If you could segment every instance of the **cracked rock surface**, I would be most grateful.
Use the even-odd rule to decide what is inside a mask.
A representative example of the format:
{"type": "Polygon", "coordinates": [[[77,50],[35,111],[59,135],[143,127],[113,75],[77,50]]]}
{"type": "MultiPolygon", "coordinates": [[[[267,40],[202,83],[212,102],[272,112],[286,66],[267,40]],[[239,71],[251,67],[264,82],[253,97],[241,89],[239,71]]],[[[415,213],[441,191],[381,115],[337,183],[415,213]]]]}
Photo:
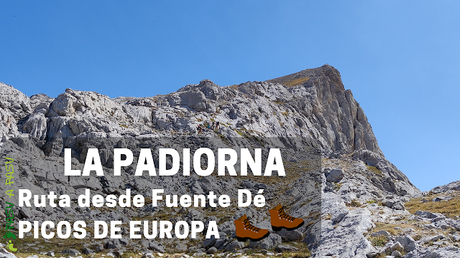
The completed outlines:
{"type": "MultiPolygon", "coordinates": [[[[266,254],[274,252],[306,252],[305,246],[314,257],[431,257],[460,257],[456,242],[460,240],[460,220],[445,210],[438,211],[428,204],[450,203],[458,199],[457,193],[460,189],[460,183],[456,182],[434,189],[428,193],[421,193],[382,153],[365,114],[350,90],[345,89],[338,71],[330,65],[324,66],[261,82],[256,81],[223,87],[205,79],[198,84],[188,85],[170,94],[142,98],[126,97],[110,98],[103,94],[67,89],[55,99],[40,93],[29,97],[9,85],[0,83],[0,134],[5,151],[8,141],[15,139],[11,151],[28,148],[29,161],[21,164],[21,187],[37,193],[56,192],[69,192],[74,197],[86,188],[102,194],[119,194],[128,187],[137,193],[155,187],[163,187],[200,194],[238,188],[266,189],[265,196],[274,200],[279,193],[288,200],[290,216],[299,216],[310,213],[313,206],[321,207],[320,220],[307,220],[305,226],[295,231],[272,232],[270,237],[260,241],[240,242],[235,237],[233,219],[244,214],[256,218],[254,225],[262,228],[269,227],[270,223],[265,211],[250,208],[233,210],[227,219],[215,213],[213,218],[198,209],[169,211],[170,220],[217,220],[221,237],[217,239],[203,239],[181,243],[171,240],[134,242],[130,239],[119,239],[83,246],[79,250],[65,249],[84,253],[103,252],[122,254],[134,246],[147,257],[155,257],[157,252],[198,253],[208,256],[231,252],[235,255],[251,255],[253,250],[266,254]],[[167,137],[178,138],[183,136],[225,139],[255,137],[259,139],[273,137],[284,139],[299,137],[317,147],[321,155],[321,169],[318,177],[322,195],[314,203],[305,191],[312,181],[301,177],[288,183],[282,193],[272,191],[268,182],[237,178],[217,179],[213,177],[190,177],[185,181],[175,178],[158,178],[153,181],[146,177],[136,178],[128,182],[121,177],[94,178],[64,177],[62,172],[51,173],[53,164],[61,162],[63,146],[73,147],[82,145],[84,140],[96,137],[114,139],[131,138],[140,141],[144,138],[167,137]],[[24,138],[35,139],[35,144],[30,144],[24,138]]],[[[81,208],[69,210],[57,208],[21,208],[18,212],[20,219],[31,220],[56,219],[103,219],[125,221],[134,216],[165,215],[157,208],[147,205],[140,210],[104,210],[81,208]]],[[[0,249],[2,257],[15,257],[4,249],[0,249]]],[[[77,165],[83,161],[77,156],[72,162],[77,165]]],[[[0,207],[4,209],[3,195],[0,207]]],[[[6,215],[0,212],[0,220],[6,215]]]]}

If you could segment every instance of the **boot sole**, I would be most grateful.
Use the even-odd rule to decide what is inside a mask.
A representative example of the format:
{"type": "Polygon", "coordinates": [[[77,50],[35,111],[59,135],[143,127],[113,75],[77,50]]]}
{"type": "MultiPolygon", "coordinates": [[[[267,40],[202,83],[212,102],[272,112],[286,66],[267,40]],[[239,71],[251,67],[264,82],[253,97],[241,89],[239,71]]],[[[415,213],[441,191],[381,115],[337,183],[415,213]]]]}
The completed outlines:
{"type": "Polygon", "coordinates": [[[248,237],[236,237],[238,241],[243,242],[245,242],[247,240],[258,241],[263,239],[267,237],[269,237],[267,236],[271,233],[267,233],[267,234],[260,238],[255,239],[248,237]]]}
{"type": "Polygon", "coordinates": [[[282,227],[278,227],[272,226],[273,231],[279,231],[284,228],[287,230],[294,230],[299,228],[305,224],[304,220],[302,223],[297,226],[293,228],[282,227]]]}

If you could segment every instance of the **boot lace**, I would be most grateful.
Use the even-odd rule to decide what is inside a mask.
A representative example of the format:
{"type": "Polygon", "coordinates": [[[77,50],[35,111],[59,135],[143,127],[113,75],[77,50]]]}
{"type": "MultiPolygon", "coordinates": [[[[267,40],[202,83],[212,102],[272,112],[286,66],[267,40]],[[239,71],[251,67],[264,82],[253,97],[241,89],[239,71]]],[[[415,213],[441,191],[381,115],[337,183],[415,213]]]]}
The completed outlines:
{"type": "Polygon", "coordinates": [[[245,218],[244,223],[245,228],[247,228],[251,230],[253,230],[257,232],[259,232],[260,228],[254,227],[256,226],[251,225],[248,219],[246,219],[245,218]]]}
{"type": "Polygon", "coordinates": [[[291,221],[291,222],[294,221],[295,218],[290,216],[287,214],[285,212],[283,208],[282,207],[279,211],[280,215],[280,219],[281,218],[291,221]]]}

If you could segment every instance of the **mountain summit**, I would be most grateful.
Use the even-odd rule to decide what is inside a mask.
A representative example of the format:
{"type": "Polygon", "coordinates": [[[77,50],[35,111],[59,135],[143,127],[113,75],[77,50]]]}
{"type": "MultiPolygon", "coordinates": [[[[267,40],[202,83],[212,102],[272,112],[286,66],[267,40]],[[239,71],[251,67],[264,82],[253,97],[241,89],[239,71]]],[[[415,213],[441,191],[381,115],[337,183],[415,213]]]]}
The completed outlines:
{"type": "MultiPolygon", "coordinates": [[[[27,134],[47,141],[55,137],[77,136],[96,132],[114,136],[135,135],[167,135],[196,134],[201,121],[220,121],[222,134],[226,136],[237,136],[243,131],[248,134],[269,137],[292,137],[296,136],[310,138],[315,141],[325,156],[334,157],[349,155],[379,169],[391,180],[396,180],[391,190],[400,194],[415,194],[419,192],[397,168],[387,161],[379,147],[375,136],[364,112],[350,90],[345,90],[338,70],[328,64],[318,68],[305,70],[292,74],[262,82],[249,82],[226,87],[217,86],[211,80],[203,80],[198,84],[185,86],[177,91],[166,95],[140,98],[120,97],[113,99],[97,93],[67,89],[55,99],[40,94],[29,97],[8,85],[0,84],[2,99],[0,108],[2,124],[0,128],[0,134],[4,136],[27,134]]],[[[382,187],[384,183],[379,180],[382,187]]]]}

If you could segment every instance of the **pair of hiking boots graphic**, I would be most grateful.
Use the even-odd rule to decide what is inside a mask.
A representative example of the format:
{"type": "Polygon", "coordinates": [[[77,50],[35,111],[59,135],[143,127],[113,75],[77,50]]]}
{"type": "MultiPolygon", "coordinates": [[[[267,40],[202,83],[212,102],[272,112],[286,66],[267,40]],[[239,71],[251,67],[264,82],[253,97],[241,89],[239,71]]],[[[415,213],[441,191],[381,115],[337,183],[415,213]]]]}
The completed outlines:
{"type": "MultiPolygon", "coordinates": [[[[271,225],[273,230],[276,231],[280,230],[284,228],[288,230],[293,230],[298,228],[304,224],[304,220],[302,219],[292,217],[287,214],[281,204],[279,204],[273,209],[269,210],[270,215],[271,219],[271,225]]],[[[236,229],[236,236],[238,240],[243,241],[247,239],[254,240],[261,240],[269,235],[269,230],[256,227],[252,225],[246,215],[245,215],[234,221],[236,229]]]]}

